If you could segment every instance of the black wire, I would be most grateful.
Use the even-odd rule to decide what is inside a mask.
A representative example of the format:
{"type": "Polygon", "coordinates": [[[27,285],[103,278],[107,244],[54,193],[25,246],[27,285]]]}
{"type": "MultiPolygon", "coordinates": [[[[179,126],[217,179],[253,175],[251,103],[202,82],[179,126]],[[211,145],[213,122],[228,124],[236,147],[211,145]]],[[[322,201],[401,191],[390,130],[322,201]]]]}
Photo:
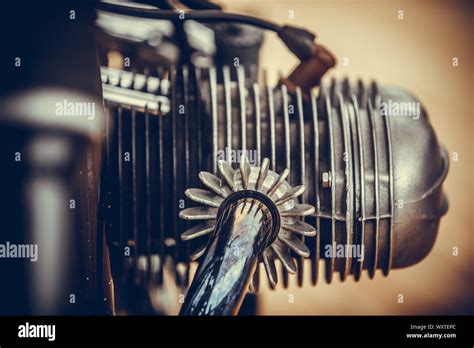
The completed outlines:
{"type": "Polygon", "coordinates": [[[134,0],[135,3],[137,3],[149,5],[155,7],[159,9],[166,10],[175,10],[176,8],[167,0],[134,0]]]}
{"type": "MultiPolygon", "coordinates": [[[[219,22],[238,22],[247,24],[279,33],[281,31],[282,27],[272,22],[247,15],[228,13],[218,10],[202,10],[192,11],[184,11],[184,19],[210,23],[219,22]]],[[[118,14],[146,18],[178,21],[183,12],[172,10],[150,9],[127,6],[103,2],[99,2],[97,8],[101,10],[118,14]]]]}
{"type": "Polygon", "coordinates": [[[205,0],[181,0],[179,1],[188,7],[195,10],[222,10],[222,8],[218,5],[209,1],[205,0]]]}

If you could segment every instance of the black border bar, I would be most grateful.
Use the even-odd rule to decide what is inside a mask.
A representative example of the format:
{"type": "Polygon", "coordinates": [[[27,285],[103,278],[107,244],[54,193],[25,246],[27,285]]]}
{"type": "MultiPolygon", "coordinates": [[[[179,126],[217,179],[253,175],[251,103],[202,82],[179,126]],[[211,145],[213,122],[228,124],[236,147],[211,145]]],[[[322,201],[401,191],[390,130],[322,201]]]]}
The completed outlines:
{"type": "Polygon", "coordinates": [[[280,316],[226,317],[184,317],[120,316],[116,317],[96,316],[37,317],[5,316],[0,318],[0,348],[6,348],[17,345],[51,346],[61,344],[129,344],[134,346],[146,344],[181,344],[206,345],[230,343],[244,343],[266,344],[274,342],[292,344],[306,343],[316,346],[323,344],[346,344],[351,345],[364,344],[425,345],[429,346],[440,345],[450,346],[457,345],[474,347],[473,316],[343,316],[280,316]],[[52,343],[46,338],[18,338],[19,326],[26,323],[38,325],[55,325],[55,339],[52,343]],[[431,337],[409,338],[406,334],[456,334],[455,338],[435,338],[431,337]],[[424,326],[424,330],[417,329],[424,326]],[[438,326],[443,325],[444,329],[438,326]]]}

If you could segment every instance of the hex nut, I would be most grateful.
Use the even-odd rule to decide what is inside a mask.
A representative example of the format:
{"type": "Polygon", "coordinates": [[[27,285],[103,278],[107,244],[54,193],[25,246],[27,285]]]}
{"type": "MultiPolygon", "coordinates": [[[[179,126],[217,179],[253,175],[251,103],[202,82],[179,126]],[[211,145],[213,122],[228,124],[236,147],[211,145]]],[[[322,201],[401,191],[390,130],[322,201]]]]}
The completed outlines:
{"type": "Polygon", "coordinates": [[[328,172],[323,172],[321,176],[322,187],[325,188],[330,188],[331,186],[331,178],[332,176],[330,171],[328,172]]]}

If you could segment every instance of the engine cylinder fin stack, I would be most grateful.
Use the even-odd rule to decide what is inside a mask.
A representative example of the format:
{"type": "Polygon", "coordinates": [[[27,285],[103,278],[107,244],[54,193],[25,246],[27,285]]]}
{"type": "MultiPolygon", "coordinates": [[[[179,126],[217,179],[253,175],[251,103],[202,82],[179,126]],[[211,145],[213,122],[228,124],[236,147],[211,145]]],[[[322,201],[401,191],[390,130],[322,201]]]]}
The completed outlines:
{"type": "MultiPolygon", "coordinates": [[[[300,207],[280,212],[283,218],[300,218],[299,233],[293,234],[291,239],[284,237],[260,256],[270,285],[274,287],[281,271],[280,284],[287,288],[290,273],[296,273],[297,286],[303,285],[305,252],[283,252],[286,243],[301,251],[303,242],[308,248],[310,260],[310,279],[313,284],[317,283],[320,259],[325,259],[325,279],[330,284],[335,273],[339,273],[342,281],[352,274],[357,281],[365,269],[372,278],[378,268],[386,275],[392,266],[395,251],[394,220],[396,194],[392,119],[379,115],[383,94],[375,82],[368,86],[359,80],[353,86],[348,80],[334,81],[307,96],[298,88],[291,94],[285,85],[270,86],[265,72],[262,86],[246,78],[243,67],[201,68],[187,66],[163,71],[157,78],[170,86],[168,94],[155,95],[169,100],[170,108],[156,106],[143,109],[115,96],[108,101],[109,114],[114,116],[115,131],[109,128],[107,152],[111,155],[107,161],[110,173],[117,172],[117,179],[110,178],[110,197],[117,197],[118,205],[112,205],[106,232],[115,249],[115,259],[122,257],[124,247],[131,247],[134,260],[142,254],[158,260],[158,273],[152,277],[162,284],[165,258],[172,257],[175,264],[182,263],[186,265],[184,276],[175,271],[176,282],[180,287],[189,284],[189,258],[196,258],[204,252],[206,243],[199,242],[211,234],[217,206],[232,192],[242,187],[243,183],[235,181],[233,167],[242,153],[248,154],[252,166],[280,174],[294,188],[304,184],[306,191],[300,198],[300,207]],[[352,255],[338,256],[326,251],[339,245],[361,248],[363,256],[352,255]],[[132,141],[137,142],[130,162],[125,162],[123,154],[131,149],[132,141]],[[319,232],[314,236],[308,236],[306,222],[319,232]],[[199,223],[178,220],[179,214],[190,219],[200,219],[199,223]],[[193,201],[211,205],[205,208],[193,207],[193,201]],[[135,207],[132,202],[141,200],[143,193],[146,203],[135,207]],[[212,192],[206,195],[201,191],[185,191],[193,187],[212,192]],[[134,183],[131,168],[135,168],[138,181],[134,183]],[[136,133],[132,132],[132,114],[136,119],[134,125],[136,133]],[[144,129],[146,137],[141,137],[139,129],[144,129]],[[180,113],[179,106],[184,106],[184,113],[180,113]],[[139,222],[141,215],[146,223],[139,222]]],[[[260,284],[258,269],[250,287],[257,292],[260,284]]],[[[132,267],[137,261],[124,260],[132,267]]],[[[253,182],[244,185],[258,185],[256,176],[253,182]]],[[[110,74],[112,70],[105,68],[102,74],[110,74]]]]}

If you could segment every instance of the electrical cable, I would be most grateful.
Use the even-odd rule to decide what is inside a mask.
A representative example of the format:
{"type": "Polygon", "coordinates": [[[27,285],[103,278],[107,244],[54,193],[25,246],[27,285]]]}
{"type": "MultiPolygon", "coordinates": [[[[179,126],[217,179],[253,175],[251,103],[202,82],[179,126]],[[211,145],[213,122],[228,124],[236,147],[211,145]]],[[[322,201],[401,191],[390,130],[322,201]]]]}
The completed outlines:
{"type": "Polygon", "coordinates": [[[279,33],[282,27],[272,22],[249,16],[240,14],[228,13],[218,10],[197,10],[183,11],[156,9],[152,9],[122,5],[104,2],[99,2],[97,9],[118,14],[151,19],[173,20],[194,20],[207,23],[229,21],[242,23],[251,25],[279,33]]]}

